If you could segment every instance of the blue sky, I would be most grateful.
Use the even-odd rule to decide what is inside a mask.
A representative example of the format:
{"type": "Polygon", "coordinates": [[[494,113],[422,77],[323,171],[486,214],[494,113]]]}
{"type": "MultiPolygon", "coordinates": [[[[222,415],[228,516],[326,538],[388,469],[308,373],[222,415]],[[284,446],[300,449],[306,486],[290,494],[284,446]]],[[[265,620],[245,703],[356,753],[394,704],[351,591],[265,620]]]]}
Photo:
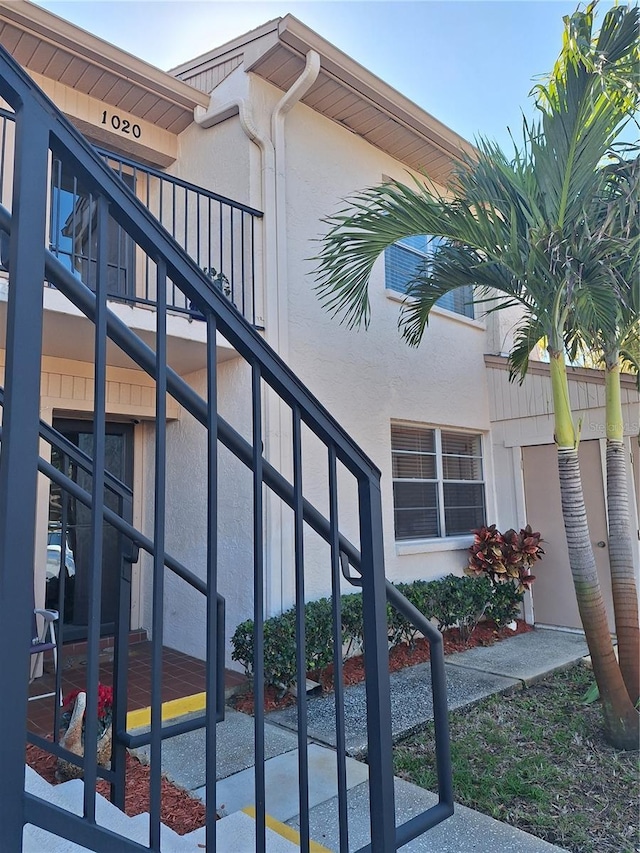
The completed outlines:
{"type": "MultiPolygon", "coordinates": [[[[549,72],[561,46],[562,18],[576,9],[576,0],[372,0],[330,0],[275,2],[264,0],[220,2],[213,0],[166,0],[56,1],[39,0],[39,5],[165,70],[208,50],[271,19],[290,12],[328,40],[470,141],[482,134],[509,147],[508,126],[518,135],[522,111],[532,113],[528,95],[534,77],[549,72]]],[[[601,4],[602,11],[612,4],[601,4]]]]}

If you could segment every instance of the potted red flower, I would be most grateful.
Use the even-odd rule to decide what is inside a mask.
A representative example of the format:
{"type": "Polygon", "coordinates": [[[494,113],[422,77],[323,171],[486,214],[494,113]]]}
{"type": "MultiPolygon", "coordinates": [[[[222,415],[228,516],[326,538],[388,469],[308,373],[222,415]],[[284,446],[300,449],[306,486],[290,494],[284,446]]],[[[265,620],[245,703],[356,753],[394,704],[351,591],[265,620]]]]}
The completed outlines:
{"type": "MultiPolygon", "coordinates": [[[[64,748],[75,754],[80,756],[84,755],[84,747],[86,699],[86,691],[76,690],[69,694],[63,708],[60,743],[64,748]]],[[[99,683],[97,710],[98,717],[97,732],[97,756],[98,764],[105,766],[109,764],[111,752],[112,720],[113,708],[113,688],[99,683]]],[[[61,780],[83,777],[82,768],[58,758],[56,775],[61,780]]]]}

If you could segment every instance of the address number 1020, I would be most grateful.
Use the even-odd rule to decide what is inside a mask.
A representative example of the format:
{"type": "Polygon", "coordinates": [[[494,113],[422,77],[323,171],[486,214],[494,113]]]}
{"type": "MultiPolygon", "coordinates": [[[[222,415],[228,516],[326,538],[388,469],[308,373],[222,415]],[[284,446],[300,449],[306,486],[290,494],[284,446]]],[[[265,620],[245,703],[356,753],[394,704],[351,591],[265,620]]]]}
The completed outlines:
{"type": "Polygon", "coordinates": [[[136,123],[132,124],[128,119],[125,119],[114,113],[114,114],[109,115],[105,109],[102,114],[101,124],[105,125],[109,125],[115,130],[125,134],[131,135],[137,139],[141,137],[141,127],[136,123]]]}

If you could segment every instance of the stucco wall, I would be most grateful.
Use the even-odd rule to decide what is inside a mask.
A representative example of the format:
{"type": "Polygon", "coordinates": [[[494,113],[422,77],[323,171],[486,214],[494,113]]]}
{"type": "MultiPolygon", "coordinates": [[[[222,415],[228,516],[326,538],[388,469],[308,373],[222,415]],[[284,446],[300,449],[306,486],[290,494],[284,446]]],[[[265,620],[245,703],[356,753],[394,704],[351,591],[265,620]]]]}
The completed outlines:
{"type": "MultiPolygon", "coordinates": [[[[270,325],[265,334],[295,372],[381,469],[386,573],[393,581],[433,577],[462,570],[470,537],[396,545],[394,538],[390,437],[392,419],[483,433],[487,515],[490,522],[495,516],[488,399],[483,354],[488,350],[485,324],[436,310],[421,347],[414,351],[403,343],[396,328],[400,301],[384,292],[384,261],[377,263],[371,283],[373,318],[369,331],[353,332],[342,327],[323,310],[313,290],[312,263],[308,260],[318,249],[313,240],[323,231],[322,218],[338,208],[345,197],[388,176],[408,178],[405,166],[303,105],[297,105],[286,118],[286,215],[279,220],[286,249],[286,276],[266,282],[266,299],[281,299],[284,324],[277,333],[270,325]]],[[[205,496],[206,460],[204,431],[184,413],[180,422],[169,426],[168,490],[170,507],[167,548],[203,577],[206,554],[205,529],[205,496]]],[[[253,611],[251,476],[223,449],[220,459],[219,575],[221,592],[227,600],[227,634],[253,611]]],[[[194,127],[180,136],[181,162],[171,171],[204,185],[222,179],[215,187],[261,209],[262,162],[256,146],[240,134],[236,117],[206,131],[194,127]]],[[[291,605],[294,595],[293,525],[291,511],[265,493],[266,573],[266,611],[271,614],[291,605]]],[[[204,649],[203,607],[181,583],[167,580],[165,643],[200,655],[204,649]]],[[[218,365],[218,389],[221,412],[249,438],[250,434],[250,373],[242,358],[218,365]]],[[[287,475],[291,472],[291,412],[270,404],[265,393],[264,429],[265,455],[287,475]]],[[[220,101],[250,91],[253,119],[262,132],[269,134],[271,111],[283,93],[261,80],[253,79],[249,90],[239,69],[224,81],[220,101]]],[[[304,496],[327,514],[327,451],[306,431],[303,438],[304,496]]],[[[311,599],[330,593],[329,547],[307,529],[305,536],[305,595],[311,599]]],[[[358,545],[357,501],[354,479],[341,470],[339,503],[341,530],[358,545]]],[[[188,380],[204,394],[204,373],[195,373],[188,380]]],[[[152,491],[147,491],[145,502],[152,506],[152,491]]],[[[147,453],[154,452],[151,437],[147,453]]]]}
{"type": "MultiPolygon", "coordinates": [[[[202,579],[206,579],[207,539],[207,442],[205,429],[190,415],[183,410],[180,420],[167,424],[166,513],[166,551],[202,579]]],[[[237,623],[251,615],[253,604],[252,507],[251,474],[220,443],[218,461],[218,568],[219,590],[226,600],[227,642],[237,623]]],[[[169,571],[165,570],[164,644],[188,653],[205,657],[205,598],[169,571]]],[[[219,414],[247,438],[251,436],[249,375],[242,360],[238,359],[224,362],[218,366],[218,394],[219,414]]],[[[155,429],[147,430],[144,451],[146,476],[143,499],[148,533],[153,530],[155,429]]],[[[143,556],[144,599],[143,624],[148,629],[152,623],[151,598],[152,582],[151,559],[143,556]]],[[[206,375],[203,370],[184,377],[198,394],[206,400],[206,375]]]]}
{"type": "MultiPolygon", "coordinates": [[[[435,314],[419,349],[411,349],[401,340],[397,328],[399,303],[384,292],[384,260],[377,262],[370,286],[372,321],[368,331],[349,331],[326,313],[313,290],[312,262],[306,260],[318,250],[313,239],[323,232],[322,217],[340,208],[342,199],[357,190],[380,182],[385,175],[407,180],[406,167],[301,104],[288,116],[286,135],[287,180],[289,364],[382,470],[382,483],[386,573],[393,581],[429,577],[460,570],[464,564],[464,544],[461,551],[446,550],[451,542],[395,547],[391,477],[390,421],[399,420],[484,432],[490,428],[483,354],[486,350],[484,325],[442,311],[435,314]],[[418,553],[397,553],[411,549],[418,553]]],[[[485,475],[487,479],[488,517],[492,516],[491,464],[489,442],[485,443],[485,475]]],[[[311,577],[308,590],[311,596],[327,593],[327,574],[311,577]]],[[[344,509],[348,526],[354,527],[353,507],[344,509]]]]}

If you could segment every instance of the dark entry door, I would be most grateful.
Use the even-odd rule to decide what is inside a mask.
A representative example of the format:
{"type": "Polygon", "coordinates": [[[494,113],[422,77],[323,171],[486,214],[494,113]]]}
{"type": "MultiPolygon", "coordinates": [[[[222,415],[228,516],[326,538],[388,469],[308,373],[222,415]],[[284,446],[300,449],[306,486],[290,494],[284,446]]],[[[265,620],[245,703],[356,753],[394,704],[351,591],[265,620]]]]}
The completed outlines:
{"type": "MultiPolygon", "coordinates": [[[[91,535],[91,510],[75,498],[52,484],[50,492],[48,547],[47,554],[47,606],[60,610],[63,618],[63,637],[65,641],[82,639],[87,636],[89,604],[89,574],[92,550],[91,535]]],[[[105,522],[103,526],[101,605],[101,635],[109,635],[114,633],[118,601],[118,581],[122,565],[123,545],[122,537],[114,527],[105,522]]],[[[133,428],[130,424],[108,423],[106,427],[106,442],[105,463],[106,471],[131,488],[133,472],[133,428]]],[[[93,452],[93,423],[89,421],[77,421],[54,419],[53,427],[91,458],[93,452]]],[[[54,448],[52,455],[52,465],[64,472],[84,490],[91,493],[92,476],[54,448]]],[[[131,522],[130,504],[126,509],[120,498],[111,489],[105,489],[105,504],[131,522]]]]}

